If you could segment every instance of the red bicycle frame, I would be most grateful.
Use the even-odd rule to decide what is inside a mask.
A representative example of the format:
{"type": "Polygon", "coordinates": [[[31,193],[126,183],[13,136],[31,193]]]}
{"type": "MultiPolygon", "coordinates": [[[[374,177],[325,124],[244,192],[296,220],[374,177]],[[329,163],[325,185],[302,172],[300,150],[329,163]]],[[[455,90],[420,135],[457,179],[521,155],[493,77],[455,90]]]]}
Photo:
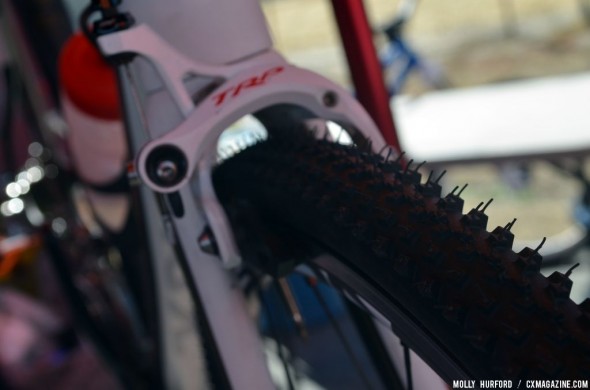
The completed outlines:
{"type": "Polygon", "coordinates": [[[382,71],[373,42],[371,29],[369,25],[364,6],[363,0],[332,0],[332,4],[349,67],[357,98],[368,112],[376,123],[387,143],[395,148],[398,152],[401,150],[387,92],[383,80],[382,71]]]}

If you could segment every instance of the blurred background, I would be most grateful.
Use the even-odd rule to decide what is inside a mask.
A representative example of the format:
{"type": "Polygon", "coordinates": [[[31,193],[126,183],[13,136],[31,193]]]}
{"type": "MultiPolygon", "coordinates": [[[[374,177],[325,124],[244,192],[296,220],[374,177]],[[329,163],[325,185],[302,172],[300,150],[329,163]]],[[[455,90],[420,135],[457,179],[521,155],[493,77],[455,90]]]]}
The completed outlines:
{"type": "MultiPolygon", "coordinates": [[[[523,78],[582,71],[590,69],[590,2],[586,0],[565,0],[557,2],[548,0],[483,0],[475,2],[468,0],[416,0],[416,10],[407,23],[405,35],[418,52],[442,66],[456,88],[523,78]]],[[[263,0],[262,4],[277,48],[296,64],[312,69],[342,83],[349,83],[345,58],[340,46],[338,32],[332,14],[330,2],[317,0],[263,0]]],[[[367,14],[373,27],[384,26],[394,18],[402,1],[398,0],[365,0],[367,14]]],[[[412,93],[423,92],[425,87],[411,77],[405,92],[412,93]]]]}

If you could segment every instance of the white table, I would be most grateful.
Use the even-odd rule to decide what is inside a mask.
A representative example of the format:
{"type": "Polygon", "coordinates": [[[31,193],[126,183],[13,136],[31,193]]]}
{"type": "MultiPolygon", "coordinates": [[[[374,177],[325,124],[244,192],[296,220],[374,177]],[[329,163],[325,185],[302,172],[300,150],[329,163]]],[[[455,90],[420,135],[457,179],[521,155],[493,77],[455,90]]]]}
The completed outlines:
{"type": "Polygon", "coordinates": [[[418,161],[427,160],[430,164],[480,160],[494,160],[506,157],[519,158],[590,153],[590,72],[553,77],[521,80],[492,85],[432,92],[416,97],[401,96],[394,99],[392,107],[397,124],[402,147],[410,157],[418,161]]]}

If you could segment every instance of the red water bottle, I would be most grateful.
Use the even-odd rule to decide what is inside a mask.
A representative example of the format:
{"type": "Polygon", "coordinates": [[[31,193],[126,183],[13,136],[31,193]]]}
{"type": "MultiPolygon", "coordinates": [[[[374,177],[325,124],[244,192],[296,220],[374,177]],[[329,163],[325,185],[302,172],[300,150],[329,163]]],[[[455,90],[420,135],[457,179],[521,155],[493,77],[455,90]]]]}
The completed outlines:
{"type": "Polygon", "coordinates": [[[63,47],[59,61],[59,71],[63,113],[69,128],[66,138],[72,156],[74,168],[83,181],[96,186],[108,185],[120,178],[124,171],[127,158],[127,145],[123,125],[115,71],[101,56],[100,51],[81,33],[72,36],[63,47]]]}

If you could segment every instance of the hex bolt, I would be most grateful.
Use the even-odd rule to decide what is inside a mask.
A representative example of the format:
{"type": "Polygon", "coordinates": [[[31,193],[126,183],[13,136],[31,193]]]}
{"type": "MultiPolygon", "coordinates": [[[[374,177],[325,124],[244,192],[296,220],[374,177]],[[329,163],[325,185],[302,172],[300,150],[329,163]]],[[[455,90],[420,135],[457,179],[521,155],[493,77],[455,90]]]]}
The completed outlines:
{"type": "Polygon", "coordinates": [[[178,167],[176,163],[172,161],[168,160],[164,160],[158,163],[156,171],[157,176],[161,181],[166,183],[170,183],[174,182],[178,175],[178,167]]]}
{"type": "Polygon", "coordinates": [[[172,187],[180,183],[186,177],[188,170],[188,161],[182,150],[173,145],[160,145],[150,152],[146,160],[146,169],[148,176],[152,182],[161,187],[172,187]]]}

